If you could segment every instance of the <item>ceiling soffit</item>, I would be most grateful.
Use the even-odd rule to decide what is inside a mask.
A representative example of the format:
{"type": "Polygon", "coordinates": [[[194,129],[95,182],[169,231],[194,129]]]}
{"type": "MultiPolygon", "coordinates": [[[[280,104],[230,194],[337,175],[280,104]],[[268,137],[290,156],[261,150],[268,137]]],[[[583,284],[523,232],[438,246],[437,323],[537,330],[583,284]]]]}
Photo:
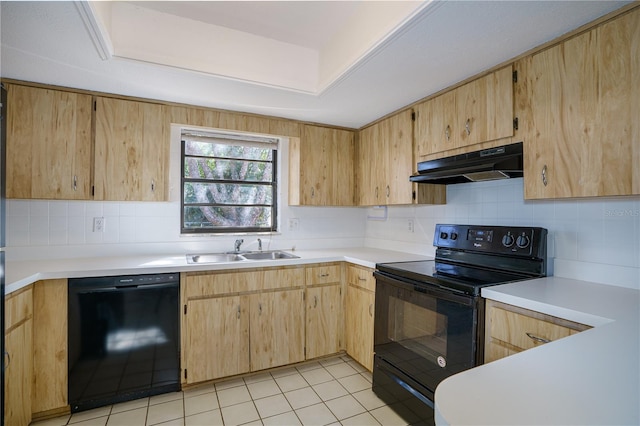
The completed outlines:
{"type": "Polygon", "coordinates": [[[342,79],[400,34],[415,19],[438,5],[429,1],[387,1],[299,2],[296,7],[298,21],[292,20],[290,16],[277,13],[285,7],[291,8],[292,2],[178,2],[80,1],[77,5],[98,52],[103,60],[124,59],[151,63],[271,87],[314,95],[320,95],[342,79]],[[308,10],[312,15],[304,15],[305,2],[308,10]],[[337,16],[334,20],[326,21],[329,15],[337,16]],[[268,22],[260,21],[262,14],[268,22]]]}

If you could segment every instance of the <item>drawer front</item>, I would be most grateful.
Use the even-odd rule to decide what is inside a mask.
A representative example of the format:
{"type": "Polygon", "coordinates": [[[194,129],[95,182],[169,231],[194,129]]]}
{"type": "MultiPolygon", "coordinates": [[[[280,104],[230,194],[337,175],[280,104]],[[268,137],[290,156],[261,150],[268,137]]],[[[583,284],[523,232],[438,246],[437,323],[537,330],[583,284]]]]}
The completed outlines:
{"type": "Polygon", "coordinates": [[[578,331],[546,321],[498,308],[493,308],[490,313],[491,329],[491,337],[500,341],[508,343],[522,350],[529,349],[545,343],[545,341],[553,341],[577,333],[578,331]]]}
{"type": "Polygon", "coordinates": [[[283,289],[295,287],[302,287],[304,284],[304,280],[305,276],[303,267],[296,267],[294,268],[286,268],[270,269],[263,271],[263,283],[261,289],[265,290],[283,288],[283,289]]]}
{"type": "Polygon", "coordinates": [[[373,270],[369,268],[349,265],[347,271],[347,280],[348,284],[371,291],[375,291],[375,279],[373,276],[373,270]]]}
{"type": "Polygon", "coordinates": [[[306,285],[314,285],[330,283],[337,282],[341,282],[341,269],[340,265],[324,265],[326,266],[306,267],[306,285]]]}
{"type": "Polygon", "coordinates": [[[259,290],[262,285],[262,276],[260,271],[242,272],[235,271],[233,272],[205,273],[187,273],[185,282],[183,284],[185,287],[185,296],[188,298],[211,296],[234,293],[241,293],[254,290],[259,290]]]}

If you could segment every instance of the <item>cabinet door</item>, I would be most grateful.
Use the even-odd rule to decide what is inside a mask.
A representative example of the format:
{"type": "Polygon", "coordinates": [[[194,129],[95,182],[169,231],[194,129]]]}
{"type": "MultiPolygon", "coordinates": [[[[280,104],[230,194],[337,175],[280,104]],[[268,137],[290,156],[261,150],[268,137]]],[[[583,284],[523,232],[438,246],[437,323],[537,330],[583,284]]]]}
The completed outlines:
{"type": "Polygon", "coordinates": [[[307,322],[306,333],[306,359],[310,359],[332,354],[336,353],[341,349],[342,329],[342,304],[341,287],[340,284],[322,287],[307,288],[306,307],[307,322]]]}
{"type": "Polygon", "coordinates": [[[70,200],[91,198],[91,96],[61,91],[13,85],[8,86],[8,113],[6,159],[6,170],[7,198],[61,199],[70,200]]]}
{"type": "Polygon", "coordinates": [[[29,425],[31,418],[31,394],[32,390],[31,379],[33,375],[32,366],[32,321],[28,320],[5,335],[5,348],[10,360],[5,371],[5,381],[4,385],[5,403],[5,413],[4,424],[8,425],[23,426],[29,425]]]}
{"type": "Polygon", "coordinates": [[[372,371],[373,365],[373,346],[374,324],[374,293],[349,285],[347,289],[347,294],[345,314],[346,346],[347,353],[358,362],[370,371],[372,371]]]}
{"type": "Polygon", "coordinates": [[[249,372],[249,329],[246,297],[236,296],[206,299],[192,300],[187,303],[186,334],[186,347],[182,354],[186,378],[182,376],[185,383],[195,383],[233,375],[249,372]]]}
{"type": "Polygon", "coordinates": [[[303,299],[304,289],[279,291],[250,295],[250,332],[251,372],[298,362],[304,360],[304,303],[303,299]]]}
{"type": "Polygon", "coordinates": [[[328,205],[345,206],[350,206],[354,204],[354,132],[308,125],[303,125],[301,133],[301,138],[290,145],[290,160],[292,164],[290,180],[291,189],[294,193],[291,200],[294,204],[324,206],[328,205]]]}
{"type": "Polygon", "coordinates": [[[98,97],[96,101],[95,170],[95,200],[131,201],[165,201],[167,197],[167,184],[169,139],[168,122],[165,107],[157,104],[98,97]]]}
{"type": "Polygon", "coordinates": [[[385,168],[384,156],[381,155],[378,144],[379,136],[379,126],[373,125],[360,131],[357,149],[357,176],[358,204],[362,206],[366,206],[382,204],[380,195],[382,194],[380,186],[382,182],[381,176],[385,175],[385,168]]]}
{"type": "Polygon", "coordinates": [[[637,163],[640,147],[637,118],[640,113],[640,86],[636,83],[640,78],[640,44],[634,41],[640,37],[640,11],[636,10],[621,17],[524,60],[526,95],[530,103],[524,114],[529,123],[525,123],[525,199],[627,195],[640,194],[637,163]]]}
{"type": "Polygon", "coordinates": [[[406,204],[412,204],[413,200],[413,193],[414,185],[408,180],[415,166],[413,159],[413,128],[412,111],[408,110],[394,115],[381,122],[386,162],[386,184],[384,188],[385,196],[385,204],[389,205],[406,204]]]}

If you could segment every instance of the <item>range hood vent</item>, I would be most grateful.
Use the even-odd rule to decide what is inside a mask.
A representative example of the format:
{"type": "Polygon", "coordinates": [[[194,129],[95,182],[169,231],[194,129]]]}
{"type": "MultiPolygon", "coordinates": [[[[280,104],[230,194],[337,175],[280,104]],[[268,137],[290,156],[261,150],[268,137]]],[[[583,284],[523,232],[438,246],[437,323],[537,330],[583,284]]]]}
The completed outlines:
{"type": "Polygon", "coordinates": [[[418,174],[410,177],[411,182],[435,184],[452,184],[521,177],[523,176],[523,157],[522,142],[498,147],[417,163],[418,174]]]}

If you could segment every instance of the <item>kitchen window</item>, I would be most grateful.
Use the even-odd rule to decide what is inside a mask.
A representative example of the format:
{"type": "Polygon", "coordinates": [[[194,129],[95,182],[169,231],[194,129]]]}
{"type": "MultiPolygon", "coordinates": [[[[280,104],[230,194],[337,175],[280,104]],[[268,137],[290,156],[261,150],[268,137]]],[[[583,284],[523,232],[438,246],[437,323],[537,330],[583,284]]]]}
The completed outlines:
{"type": "Polygon", "coordinates": [[[182,130],[182,174],[182,195],[181,234],[194,234],[263,232],[272,232],[277,230],[277,157],[278,139],[257,135],[220,132],[207,132],[182,130]]]}

